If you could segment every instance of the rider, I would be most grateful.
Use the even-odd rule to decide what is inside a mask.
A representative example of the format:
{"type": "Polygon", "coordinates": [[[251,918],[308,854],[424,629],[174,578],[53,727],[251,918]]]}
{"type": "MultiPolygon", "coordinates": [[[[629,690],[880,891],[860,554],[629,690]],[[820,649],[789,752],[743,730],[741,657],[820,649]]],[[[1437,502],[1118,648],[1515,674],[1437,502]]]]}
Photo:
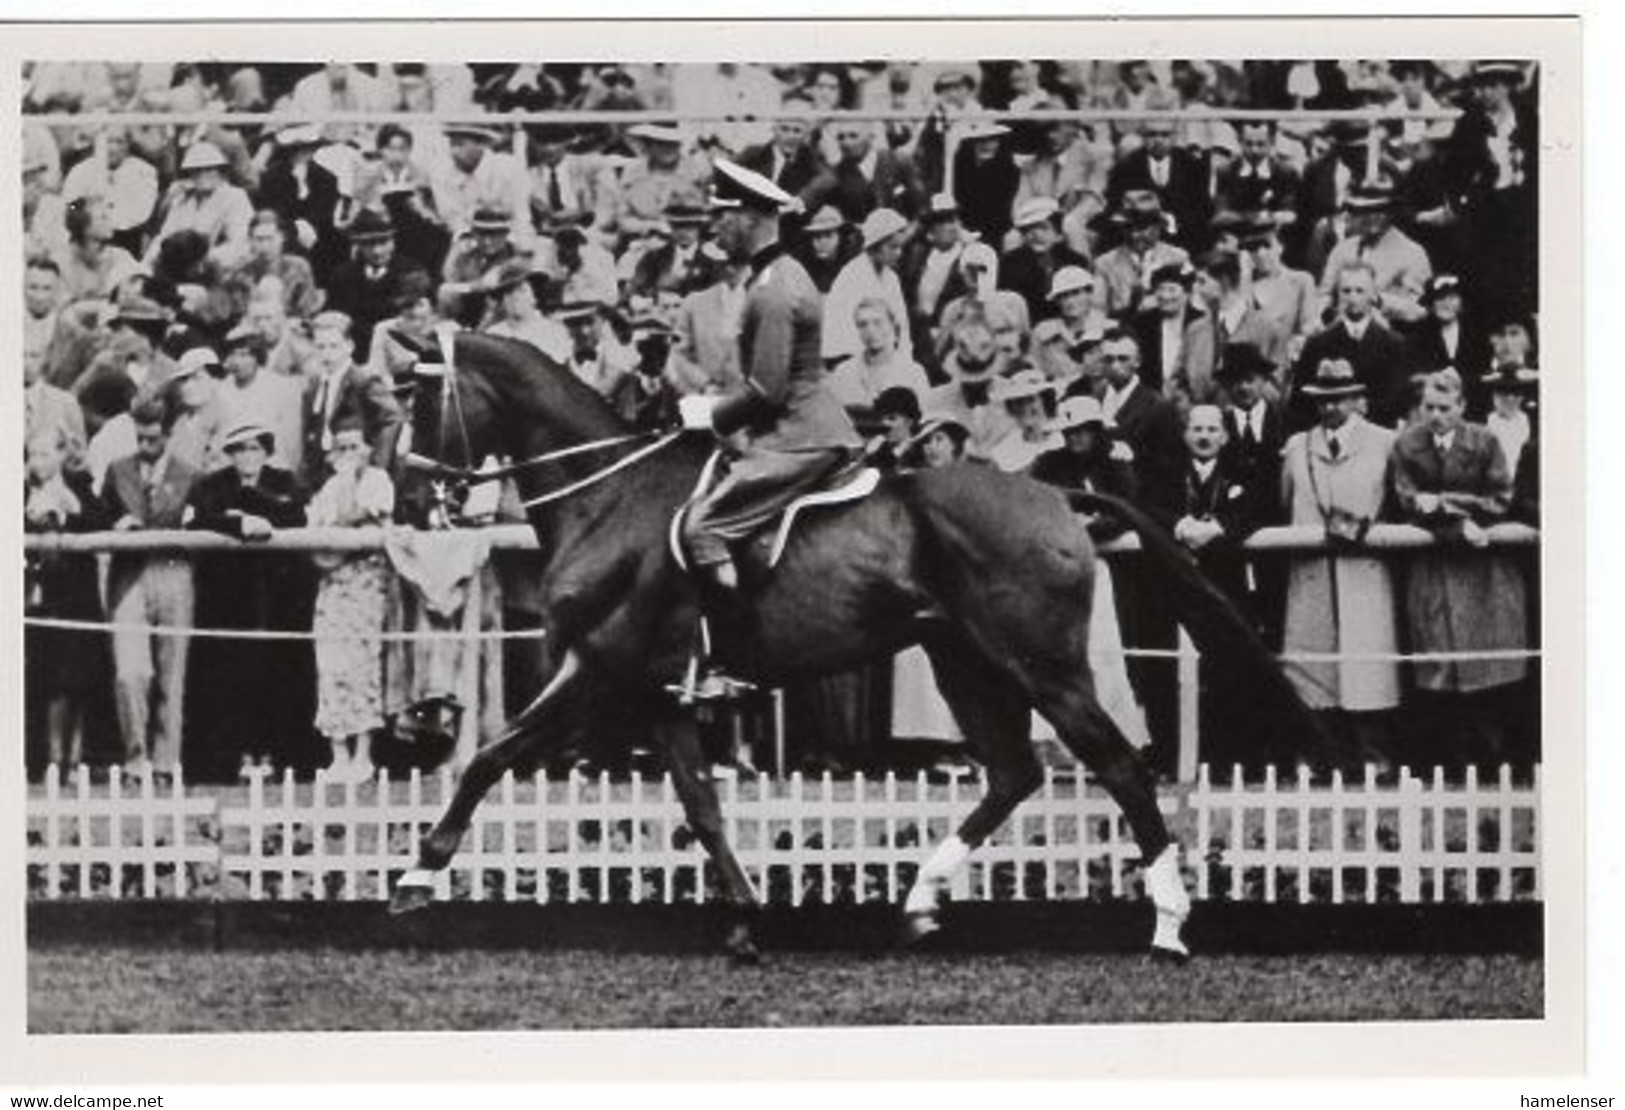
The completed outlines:
{"type": "Polygon", "coordinates": [[[827,388],[821,358],[821,296],[803,265],[787,252],[779,237],[779,216],[794,199],[767,178],[719,157],[715,162],[712,205],[718,211],[716,242],[732,261],[749,265],[746,300],[739,328],[742,385],[723,396],[691,395],[678,402],[684,428],[712,430],[722,437],[745,432],[725,477],[690,508],[683,532],[694,564],[713,584],[732,591],[740,584],[728,544],[745,538],[849,462],[862,450],[862,440],[839,402],[827,388]]]}

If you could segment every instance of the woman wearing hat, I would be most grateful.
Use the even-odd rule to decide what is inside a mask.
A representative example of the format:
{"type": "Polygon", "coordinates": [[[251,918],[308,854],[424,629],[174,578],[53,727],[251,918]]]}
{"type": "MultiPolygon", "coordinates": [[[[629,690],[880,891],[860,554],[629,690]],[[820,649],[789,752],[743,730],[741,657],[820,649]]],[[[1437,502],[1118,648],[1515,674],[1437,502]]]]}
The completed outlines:
{"type": "Polygon", "coordinates": [[[1485,418],[1485,426],[1500,445],[1512,479],[1516,482],[1521,463],[1525,456],[1525,448],[1534,440],[1535,422],[1529,410],[1533,406],[1538,388],[1538,373],[1534,369],[1505,365],[1482,377],[1482,387],[1490,395],[1492,408],[1485,418]]]}
{"type": "MultiPolygon", "coordinates": [[[[878,208],[865,218],[861,230],[861,253],[844,266],[826,296],[823,316],[822,355],[828,367],[862,352],[862,344],[856,328],[856,310],[859,303],[868,298],[879,298],[889,306],[897,320],[906,321],[909,317],[897,267],[912,226],[900,213],[888,208],[878,208]]],[[[912,343],[907,335],[899,335],[900,350],[912,356],[912,343]]]]}
{"type": "Polygon", "coordinates": [[[1010,128],[990,119],[968,121],[960,133],[960,141],[953,155],[953,194],[965,227],[989,243],[1000,244],[1011,227],[1012,213],[1021,178],[1009,144],[1010,128]]]}
{"type": "Polygon", "coordinates": [[[1056,394],[1056,387],[1037,368],[1025,366],[994,382],[990,394],[992,403],[1003,405],[1013,424],[1011,431],[992,446],[988,459],[998,468],[1007,472],[1026,471],[1040,455],[1061,446],[1060,436],[1051,428],[1051,416],[1056,394]]]}
{"type": "MultiPolygon", "coordinates": [[[[370,776],[372,734],[383,726],[382,670],[378,643],[363,638],[382,631],[387,614],[389,563],[381,551],[318,555],[315,562],[320,572],[313,619],[318,682],[315,727],[332,745],[329,776],[338,781],[358,781],[370,776]]],[[[309,503],[308,520],[312,527],[348,528],[387,524],[393,516],[395,497],[389,474],[369,462],[369,449],[359,417],[347,416],[335,422],[328,460],[331,475],[309,503]]]]}
{"type": "Polygon", "coordinates": [[[857,248],[848,235],[849,227],[839,210],[832,205],[823,205],[801,229],[800,243],[794,249],[795,256],[803,265],[821,293],[827,294],[839,274],[851,259],[857,248]]]}
{"type": "Polygon", "coordinates": [[[1197,274],[1189,264],[1161,266],[1150,275],[1151,306],[1136,314],[1132,322],[1140,341],[1144,383],[1184,406],[1211,401],[1215,391],[1213,376],[1216,353],[1216,341],[1212,318],[1190,296],[1197,274]]]}
{"type": "Polygon", "coordinates": [[[955,336],[962,321],[975,318],[983,322],[992,332],[999,352],[1006,360],[1020,357],[1027,345],[1032,329],[1032,317],[1026,301],[1020,294],[999,284],[1000,264],[998,254],[987,243],[973,242],[966,245],[959,255],[957,284],[962,284],[966,291],[950,300],[943,309],[934,333],[935,354],[944,367],[955,345],[955,336]]]}
{"type": "Polygon", "coordinates": [[[1523,64],[1507,61],[1476,62],[1468,79],[1473,99],[1458,119],[1447,143],[1450,191],[1461,218],[1458,227],[1462,273],[1467,280],[1469,302],[1491,319],[1506,313],[1532,313],[1536,307],[1537,243],[1537,181],[1539,169],[1539,118],[1524,90],[1529,77],[1523,64]]]}
{"type": "Polygon", "coordinates": [[[346,244],[335,223],[340,201],[339,182],[334,173],[314,158],[325,142],[321,125],[309,123],[280,127],[273,136],[274,151],[260,181],[257,196],[260,207],[278,213],[293,226],[299,248],[308,253],[314,271],[323,280],[346,256],[346,244]]]}
{"type": "Polygon", "coordinates": [[[210,258],[223,267],[232,267],[248,255],[248,233],[253,214],[253,206],[247,193],[228,179],[229,160],[217,145],[206,140],[198,140],[185,149],[179,168],[179,176],[166,197],[164,217],[144,260],[150,265],[155,261],[162,242],[177,231],[190,230],[201,233],[209,245],[210,258]]]}
{"type": "Polygon", "coordinates": [[[522,340],[531,344],[555,361],[564,362],[571,356],[571,334],[560,322],[543,313],[538,303],[536,282],[547,280],[526,259],[515,257],[507,260],[487,273],[480,284],[487,301],[484,330],[491,334],[522,340]]]}
{"type": "MultiPolygon", "coordinates": [[[[299,738],[309,736],[314,682],[310,644],[301,640],[219,639],[193,654],[189,675],[189,749],[219,773],[237,765],[304,762],[305,753],[297,747],[299,738]]],[[[246,421],[225,430],[217,444],[229,464],[199,480],[190,492],[188,528],[215,531],[248,543],[269,539],[277,529],[301,527],[306,523],[305,496],[291,471],[270,464],[276,437],[265,425],[246,421]]],[[[277,553],[249,554],[228,553],[197,560],[197,626],[223,629],[299,631],[308,627],[310,597],[307,574],[297,562],[277,553]]]]}
{"type": "Polygon", "coordinates": [[[295,233],[286,218],[272,209],[263,208],[256,212],[250,227],[250,252],[245,260],[226,274],[224,281],[234,318],[240,319],[247,309],[250,298],[267,282],[274,280],[277,284],[285,312],[296,319],[306,319],[319,311],[325,302],[325,292],[318,284],[310,262],[298,254],[289,252],[289,245],[296,242],[295,233]]]}

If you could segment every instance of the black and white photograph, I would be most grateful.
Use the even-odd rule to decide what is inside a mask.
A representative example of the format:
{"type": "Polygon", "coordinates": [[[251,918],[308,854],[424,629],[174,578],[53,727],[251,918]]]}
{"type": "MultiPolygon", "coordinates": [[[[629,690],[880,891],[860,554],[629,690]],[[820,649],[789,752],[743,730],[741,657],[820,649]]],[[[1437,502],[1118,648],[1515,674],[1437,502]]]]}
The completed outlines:
{"type": "MultiPolygon", "coordinates": [[[[20,35],[6,50],[22,222],[4,235],[21,302],[20,347],[18,733],[8,758],[27,835],[15,871],[29,1050],[234,1034],[720,1031],[1044,1030],[1133,1040],[1219,1027],[1261,1076],[1292,1064],[1265,1051],[1337,1028],[1395,1047],[1363,1058],[1377,1075],[1573,1070],[1583,1048],[1583,614],[1578,303],[1553,292],[1578,272],[1578,30],[1566,21],[1457,20],[1375,27],[1187,26],[1149,46],[1085,22],[752,25],[754,52],[694,25],[342,25],[117,27],[20,35]]],[[[892,1068],[929,1058],[907,1040],[892,1068]]]]}

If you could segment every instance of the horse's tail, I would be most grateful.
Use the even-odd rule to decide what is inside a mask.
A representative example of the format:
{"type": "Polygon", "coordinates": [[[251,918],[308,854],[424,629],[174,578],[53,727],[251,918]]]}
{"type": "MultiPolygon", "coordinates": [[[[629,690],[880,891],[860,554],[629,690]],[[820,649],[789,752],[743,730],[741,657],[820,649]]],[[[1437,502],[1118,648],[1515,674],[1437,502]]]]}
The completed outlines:
{"type": "Polygon", "coordinates": [[[1216,663],[1222,681],[1245,682],[1254,696],[1245,700],[1259,712],[1259,722],[1299,749],[1318,766],[1334,766],[1342,764],[1336,743],[1322,721],[1308,709],[1272,652],[1231,599],[1203,572],[1189,552],[1176,541],[1167,529],[1143,510],[1116,496],[1092,491],[1068,491],[1068,499],[1077,510],[1111,513],[1129,525],[1140,539],[1142,556],[1157,574],[1156,585],[1172,599],[1174,612],[1198,649],[1216,663]]]}

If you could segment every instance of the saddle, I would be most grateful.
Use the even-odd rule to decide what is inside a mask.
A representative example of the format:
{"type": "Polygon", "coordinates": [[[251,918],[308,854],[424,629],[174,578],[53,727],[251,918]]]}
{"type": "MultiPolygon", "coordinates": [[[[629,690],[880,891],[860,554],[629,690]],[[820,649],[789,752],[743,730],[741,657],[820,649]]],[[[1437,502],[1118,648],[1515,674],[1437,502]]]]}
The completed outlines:
{"type": "MultiPolygon", "coordinates": [[[[766,561],[769,569],[776,568],[786,549],[796,521],[803,511],[858,502],[872,494],[879,484],[880,471],[872,467],[853,464],[835,471],[821,488],[796,498],[775,518],[763,526],[759,532],[742,542],[743,547],[756,546],[770,533],[773,537],[766,561]]],[[[674,512],[668,533],[670,549],[679,567],[686,571],[690,569],[688,554],[683,544],[684,522],[692,505],[707,494],[718,481],[723,452],[719,449],[709,458],[689,499],[674,512]]]]}

